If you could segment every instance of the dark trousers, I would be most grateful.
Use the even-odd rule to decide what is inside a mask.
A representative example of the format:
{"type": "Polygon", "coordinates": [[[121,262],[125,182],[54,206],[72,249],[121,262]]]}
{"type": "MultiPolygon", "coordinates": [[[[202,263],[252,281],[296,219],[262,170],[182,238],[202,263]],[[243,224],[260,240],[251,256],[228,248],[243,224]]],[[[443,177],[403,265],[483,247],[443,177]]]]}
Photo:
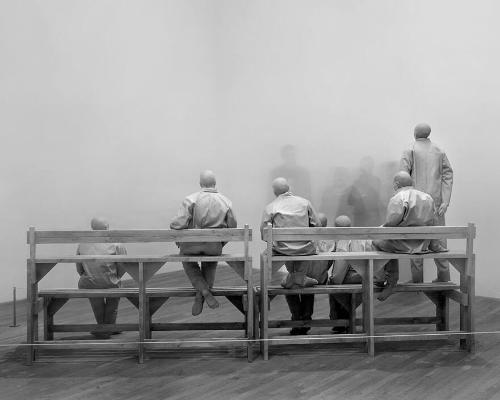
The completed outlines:
{"type": "MultiPolygon", "coordinates": [[[[217,262],[201,262],[200,264],[197,262],[183,262],[182,264],[185,272],[193,287],[200,292],[208,291],[214,284],[216,272],[217,262]]],[[[180,255],[209,255],[216,256],[222,254],[222,243],[217,242],[209,243],[180,243],[180,255]]]]}
{"type": "MultiPolygon", "coordinates": [[[[312,316],[314,311],[314,303],[315,297],[313,294],[287,295],[285,297],[291,313],[291,320],[312,320],[312,316]]],[[[287,270],[291,273],[299,271],[305,271],[307,276],[316,278],[318,280],[318,284],[323,285],[325,284],[327,275],[322,279],[318,274],[311,274],[312,269],[311,266],[313,262],[309,261],[291,261],[287,266],[287,270]]]]}
{"type": "Polygon", "coordinates": [[[314,295],[313,294],[309,295],[285,295],[291,313],[291,317],[292,321],[299,320],[312,320],[312,316],[314,309],[314,295]]]}
{"type": "MultiPolygon", "coordinates": [[[[330,311],[330,319],[349,319],[350,315],[351,303],[351,294],[345,293],[340,293],[333,295],[329,295],[330,311]]],[[[343,284],[361,284],[362,280],[361,276],[355,271],[353,269],[349,269],[342,283],[343,284]]],[[[362,301],[362,294],[354,294],[355,298],[355,304],[357,308],[362,301]]],[[[333,284],[333,282],[329,281],[328,284],[333,284]]]]}
{"type": "MultiPolygon", "coordinates": [[[[120,298],[116,297],[111,297],[107,298],[89,298],[90,303],[97,323],[100,324],[115,324],[116,322],[117,315],[120,298]]],[[[103,287],[98,287],[90,282],[89,280],[82,276],[77,284],[80,289],[103,289],[103,287]]],[[[118,285],[110,287],[111,288],[119,287],[118,285]]]]}

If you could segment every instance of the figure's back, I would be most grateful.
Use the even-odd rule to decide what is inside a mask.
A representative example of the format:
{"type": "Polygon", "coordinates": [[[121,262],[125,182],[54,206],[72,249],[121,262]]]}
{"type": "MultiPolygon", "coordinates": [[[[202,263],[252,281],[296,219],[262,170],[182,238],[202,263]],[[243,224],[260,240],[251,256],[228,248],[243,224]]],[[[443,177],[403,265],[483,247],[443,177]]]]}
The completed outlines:
{"type": "Polygon", "coordinates": [[[428,226],[433,225],[435,213],[434,206],[434,202],[431,196],[419,190],[413,188],[409,188],[401,192],[400,192],[404,200],[403,200],[407,205],[407,210],[401,223],[400,226],[428,226]]]}
{"type": "Polygon", "coordinates": [[[272,209],[273,219],[273,227],[279,228],[282,227],[309,227],[309,201],[301,197],[290,194],[285,194],[278,197],[270,204],[272,209]]]}
{"type": "Polygon", "coordinates": [[[199,228],[203,229],[208,228],[227,228],[226,216],[231,206],[231,202],[223,195],[217,192],[211,191],[200,191],[198,194],[194,203],[193,214],[193,228],[199,228]]]}
{"type": "Polygon", "coordinates": [[[428,139],[420,139],[415,141],[413,148],[413,167],[411,173],[414,183],[415,188],[431,195],[434,200],[437,204],[441,204],[441,195],[442,185],[441,181],[442,177],[442,171],[444,152],[436,145],[428,139]]]}

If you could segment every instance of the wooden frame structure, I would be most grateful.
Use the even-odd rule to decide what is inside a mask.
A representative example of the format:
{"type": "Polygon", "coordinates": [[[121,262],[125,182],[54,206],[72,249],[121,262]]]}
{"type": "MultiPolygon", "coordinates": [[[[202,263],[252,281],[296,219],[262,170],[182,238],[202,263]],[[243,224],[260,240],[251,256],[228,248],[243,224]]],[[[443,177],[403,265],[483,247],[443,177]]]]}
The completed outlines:
{"type": "Polygon", "coordinates": [[[264,230],[264,239],[267,243],[266,253],[261,257],[260,286],[256,291],[256,296],[259,300],[260,322],[260,350],[265,361],[269,358],[269,345],[281,344],[331,342],[362,342],[366,344],[366,350],[370,357],[374,355],[375,342],[382,341],[420,339],[436,339],[436,334],[431,332],[414,334],[407,332],[403,335],[394,333],[377,336],[375,332],[375,324],[393,325],[430,323],[435,324],[440,337],[460,338],[460,348],[474,352],[474,316],[475,278],[475,256],[473,252],[473,242],[476,231],[473,223],[467,226],[457,227],[378,227],[274,228],[269,224],[264,230]],[[436,306],[436,317],[374,318],[374,264],[375,260],[404,259],[419,259],[417,258],[448,259],[460,274],[460,285],[450,282],[442,283],[398,284],[396,288],[397,292],[424,292],[436,306]],[[332,294],[339,293],[362,293],[362,333],[355,333],[354,305],[351,301],[350,333],[345,335],[321,335],[322,337],[300,336],[284,339],[270,337],[269,328],[289,326],[334,326],[339,324],[329,320],[297,321],[269,321],[270,302],[276,295],[295,294],[319,294],[323,293],[332,294]],[[273,241],[298,241],[368,239],[374,240],[385,239],[440,239],[465,239],[465,250],[460,252],[451,251],[443,253],[409,254],[398,254],[375,251],[367,252],[335,252],[304,256],[286,256],[273,253],[273,241]],[[272,263],[278,261],[305,260],[318,261],[339,259],[363,261],[366,265],[355,269],[362,277],[362,285],[329,285],[298,289],[286,289],[270,286],[272,263]],[[449,298],[460,304],[460,331],[449,331],[449,298]]]}
{"type": "Polygon", "coordinates": [[[54,347],[72,348],[76,345],[91,344],[96,341],[91,340],[79,341],[54,341],[53,332],[111,331],[124,330],[139,332],[138,344],[130,344],[137,348],[139,362],[143,364],[146,348],[166,347],[161,343],[156,343],[152,338],[152,331],[167,330],[199,330],[204,329],[245,330],[248,361],[252,360],[254,295],[254,289],[252,279],[252,262],[249,250],[252,232],[248,225],[243,228],[172,230],[120,230],[98,231],[37,231],[31,226],[26,236],[30,251],[27,266],[27,361],[29,365],[35,360],[37,348],[49,344],[54,347]],[[152,322],[152,315],[171,297],[193,297],[197,292],[192,288],[147,288],[147,283],[166,262],[182,262],[184,261],[230,261],[243,263],[245,286],[237,287],[215,287],[212,291],[213,295],[227,297],[244,314],[245,322],[203,323],[184,323],[156,324],[152,322]],[[223,254],[219,256],[189,255],[168,255],[164,256],[142,255],[85,256],[81,255],[46,257],[37,257],[37,244],[116,243],[189,242],[243,242],[243,254],[223,254]],[[57,263],[68,263],[72,264],[84,261],[100,261],[120,263],[136,282],[139,288],[97,289],[61,289],[38,291],[38,283],[57,263]],[[108,325],[88,324],[54,325],[54,314],[71,298],[88,298],[91,297],[126,297],[138,308],[138,323],[108,325]],[[39,340],[38,330],[39,314],[43,309],[44,316],[44,340],[39,340]]]}

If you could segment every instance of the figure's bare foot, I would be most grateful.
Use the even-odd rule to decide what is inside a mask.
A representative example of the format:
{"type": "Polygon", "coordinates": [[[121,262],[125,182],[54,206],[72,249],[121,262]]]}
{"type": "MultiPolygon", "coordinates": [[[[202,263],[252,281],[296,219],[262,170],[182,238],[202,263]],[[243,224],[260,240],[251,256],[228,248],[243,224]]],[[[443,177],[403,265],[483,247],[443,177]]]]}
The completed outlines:
{"type": "Polygon", "coordinates": [[[394,293],[395,285],[387,285],[377,297],[378,300],[380,301],[384,301],[394,293]]]}
{"type": "Polygon", "coordinates": [[[203,307],[204,299],[202,294],[198,292],[195,297],[195,299],[192,308],[192,315],[195,316],[200,315],[203,309],[203,307]]]}
{"type": "Polygon", "coordinates": [[[207,293],[203,293],[203,296],[207,304],[210,308],[214,309],[219,307],[219,303],[215,298],[210,292],[210,291],[205,292],[207,293]]]}

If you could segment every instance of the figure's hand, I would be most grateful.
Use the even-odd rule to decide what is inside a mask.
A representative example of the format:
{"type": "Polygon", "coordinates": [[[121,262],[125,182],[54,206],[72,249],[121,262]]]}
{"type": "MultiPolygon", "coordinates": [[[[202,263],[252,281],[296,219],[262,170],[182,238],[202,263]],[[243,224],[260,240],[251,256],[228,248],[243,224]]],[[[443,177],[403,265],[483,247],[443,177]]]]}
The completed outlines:
{"type": "Polygon", "coordinates": [[[437,215],[441,217],[442,216],[446,213],[448,206],[448,204],[444,203],[442,203],[438,209],[437,211],[437,215]]]}

